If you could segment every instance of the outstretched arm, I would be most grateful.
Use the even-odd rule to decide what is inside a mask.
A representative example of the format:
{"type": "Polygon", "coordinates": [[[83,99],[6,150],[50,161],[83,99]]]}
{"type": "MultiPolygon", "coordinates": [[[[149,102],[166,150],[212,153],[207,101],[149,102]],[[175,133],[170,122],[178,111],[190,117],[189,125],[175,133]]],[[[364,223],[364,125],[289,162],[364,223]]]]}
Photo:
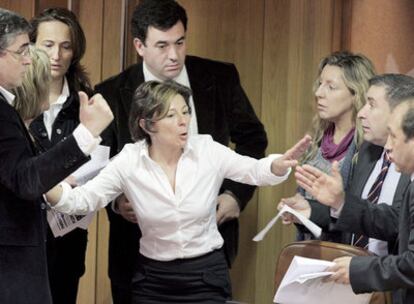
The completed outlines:
{"type": "Polygon", "coordinates": [[[282,176],[286,174],[289,168],[296,166],[298,162],[298,160],[308,148],[311,142],[311,138],[309,135],[305,135],[302,139],[298,141],[295,145],[288,150],[280,157],[274,160],[272,163],[271,169],[272,173],[278,176],[282,176]]]}

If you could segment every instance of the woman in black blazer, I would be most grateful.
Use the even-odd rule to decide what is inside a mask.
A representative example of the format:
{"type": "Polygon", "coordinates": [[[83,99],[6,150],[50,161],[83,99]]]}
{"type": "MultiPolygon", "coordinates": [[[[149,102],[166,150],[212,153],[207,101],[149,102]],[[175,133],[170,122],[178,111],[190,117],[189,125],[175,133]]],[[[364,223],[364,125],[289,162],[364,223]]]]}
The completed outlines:
{"type": "MultiPolygon", "coordinates": [[[[78,91],[84,91],[90,96],[92,91],[89,80],[80,62],[85,52],[86,46],[85,35],[74,13],[64,8],[49,8],[31,20],[33,28],[29,38],[39,48],[43,50],[49,55],[51,68],[51,84],[48,98],[50,109],[35,119],[30,126],[30,132],[40,150],[46,151],[72,133],[79,123],[79,102],[78,91]]],[[[47,250],[48,268],[50,286],[54,303],[65,304],[75,304],[76,302],[79,280],[85,270],[85,257],[87,242],[87,230],[77,228],[62,236],[55,237],[48,224],[47,250]]],[[[48,218],[52,215],[48,213],[48,218]]]]}

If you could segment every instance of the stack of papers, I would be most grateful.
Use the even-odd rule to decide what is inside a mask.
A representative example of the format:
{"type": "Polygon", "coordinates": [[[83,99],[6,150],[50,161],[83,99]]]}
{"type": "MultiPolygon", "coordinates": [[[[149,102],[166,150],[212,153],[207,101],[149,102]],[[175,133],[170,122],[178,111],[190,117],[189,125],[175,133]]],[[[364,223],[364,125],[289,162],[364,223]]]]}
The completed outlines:
{"type": "Polygon", "coordinates": [[[332,282],[322,282],[323,278],[333,273],[324,271],[335,263],[332,262],[295,256],[292,261],[274,297],[274,303],[287,304],[329,304],[333,303],[338,304],[368,304],[371,298],[371,294],[354,294],[350,285],[339,284],[332,282]]]}

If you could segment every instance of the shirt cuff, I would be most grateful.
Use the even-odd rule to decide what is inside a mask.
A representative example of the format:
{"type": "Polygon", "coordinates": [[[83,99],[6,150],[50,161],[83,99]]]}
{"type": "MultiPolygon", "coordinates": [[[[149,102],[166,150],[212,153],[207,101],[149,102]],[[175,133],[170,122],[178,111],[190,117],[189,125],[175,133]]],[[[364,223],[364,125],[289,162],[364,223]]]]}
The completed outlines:
{"type": "Polygon", "coordinates": [[[82,124],[79,124],[75,130],[73,131],[73,135],[81,151],[87,156],[89,156],[93,150],[97,147],[102,140],[103,139],[99,136],[100,137],[94,137],[90,131],[82,124]]]}
{"type": "Polygon", "coordinates": [[[344,204],[343,202],[340,207],[338,209],[330,208],[330,216],[334,218],[339,218],[343,208],[344,204]]]}
{"type": "Polygon", "coordinates": [[[288,168],[287,172],[286,174],[282,176],[278,176],[272,173],[271,169],[272,163],[274,160],[278,158],[284,156],[281,154],[269,154],[264,160],[264,161],[263,165],[266,166],[267,170],[266,169],[267,174],[266,179],[267,179],[271,180],[273,185],[281,183],[288,179],[289,176],[292,170],[292,168],[288,168]]]}
{"type": "Polygon", "coordinates": [[[60,184],[58,185],[62,187],[62,192],[61,197],[57,204],[56,204],[53,206],[51,208],[60,212],[65,213],[65,202],[68,196],[68,194],[72,189],[71,185],[69,183],[62,181],[64,182],[58,183],[60,184]]]}

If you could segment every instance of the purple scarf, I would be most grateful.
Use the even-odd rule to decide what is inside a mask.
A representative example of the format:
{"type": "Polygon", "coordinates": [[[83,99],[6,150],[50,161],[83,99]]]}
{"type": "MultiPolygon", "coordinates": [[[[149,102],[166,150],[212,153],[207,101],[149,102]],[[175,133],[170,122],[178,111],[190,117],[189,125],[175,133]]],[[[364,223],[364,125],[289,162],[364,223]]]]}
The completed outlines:
{"type": "Polygon", "coordinates": [[[321,144],[321,148],[322,156],[327,160],[331,162],[342,159],[345,155],[353,139],[354,135],[354,127],[348,133],[341,141],[337,146],[333,141],[334,132],[335,128],[334,124],[331,124],[325,131],[322,140],[321,144]]]}

